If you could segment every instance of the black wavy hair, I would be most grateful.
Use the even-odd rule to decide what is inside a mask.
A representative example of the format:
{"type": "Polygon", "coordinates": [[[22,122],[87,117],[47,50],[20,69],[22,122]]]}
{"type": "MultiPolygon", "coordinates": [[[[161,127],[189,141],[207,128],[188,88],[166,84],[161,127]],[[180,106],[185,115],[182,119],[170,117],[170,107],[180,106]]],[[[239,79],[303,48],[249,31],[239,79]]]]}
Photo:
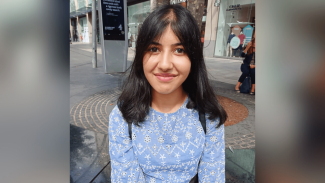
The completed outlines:
{"type": "Polygon", "coordinates": [[[186,107],[190,109],[195,109],[203,113],[208,114],[210,120],[214,120],[220,117],[220,122],[217,127],[220,127],[227,120],[227,115],[225,111],[218,101],[214,92],[208,81],[206,66],[204,60],[200,34],[196,21],[189,11],[180,5],[176,4],[177,5],[163,5],[154,10],[145,20],[140,30],[136,44],[136,51],[134,60],[128,77],[122,87],[122,92],[118,100],[118,106],[125,120],[129,123],[133,123],[139,126],[139,122],[143,122],[145,117],[148,115],[152,99],[151,86],[145,76],[143,69],[143,58],[148,48],[153,41],[160,38],[166,27],[169,25],[184,47],[185,51],[191,62],[191,70],[187,78],[182,85],[185,92],[190,96],[186,107]]]}

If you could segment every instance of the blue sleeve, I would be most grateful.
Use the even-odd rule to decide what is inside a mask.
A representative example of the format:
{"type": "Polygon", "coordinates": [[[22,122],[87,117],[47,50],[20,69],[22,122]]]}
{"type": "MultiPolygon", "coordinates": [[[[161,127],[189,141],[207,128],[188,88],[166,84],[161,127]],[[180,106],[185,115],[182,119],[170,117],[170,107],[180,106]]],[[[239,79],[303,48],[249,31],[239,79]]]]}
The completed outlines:
{"type": "Polygon", "coordinates": [[[206,117],[207,122],[206,125],[207,130],[205,138],[205,145],[202,157],[199,165],[198,174],[200,183],[211,182],[225,183],[225,152],[224,129],[224,125],[222,125],[218,128],[216,128],[219,123],[219,119],[215,120],[216,121],[211,121],[206,117]]]}
{"type": "Polygon", "coordinates": [[[127,123],[122,116],[122,115],[117,106],[112,110],[112,111],[109,117],[109,151],[111,162],[111,182],[141,182],[145,182],[142,170],[139,165],[138,161],[133,151],[132,141],[129,136],[128,127],[127,123]]]}

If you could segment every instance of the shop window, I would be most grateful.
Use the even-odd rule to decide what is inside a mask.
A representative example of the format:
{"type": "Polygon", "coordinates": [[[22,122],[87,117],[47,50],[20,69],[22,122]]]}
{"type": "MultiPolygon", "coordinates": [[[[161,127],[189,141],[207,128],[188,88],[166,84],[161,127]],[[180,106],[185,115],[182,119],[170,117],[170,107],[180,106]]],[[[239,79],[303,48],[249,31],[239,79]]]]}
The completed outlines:
{"type": "Polygon", "coordinates": [[[85,0],[78,0],[78,5],[79,9],[84,8],[86,4],[85,5],[85,0]]]}
{"type": "Polygon", "coordinates": [[[76,11],[75,2],[74,0],[70,0],[70,12],[72,12],[76,11]]]}
{"type": "Polygon", "coordinates": [[[251,40],[255,26],[255,0],[221,0],[219,12],[218,26],[216,36],[216,42],[214,55],[224,57],[240,57],[242,51],[250,40],[251,40]]]}
{"type": "Polygon", "coordinates": [[[135,45],[139,31],[145,19],[150,13],[150,1],[146,1],[144,2],[128,6],[128,33],[129,47],[135,47],[135,45]]]}

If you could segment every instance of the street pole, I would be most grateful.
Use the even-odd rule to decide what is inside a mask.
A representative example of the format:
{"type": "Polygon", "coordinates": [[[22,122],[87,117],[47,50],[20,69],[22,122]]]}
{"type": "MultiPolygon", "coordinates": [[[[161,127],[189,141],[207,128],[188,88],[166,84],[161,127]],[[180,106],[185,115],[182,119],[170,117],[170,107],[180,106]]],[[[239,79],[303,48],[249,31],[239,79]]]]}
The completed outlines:
{"type": "Polygon", "coordinates": [[[97,52],[96,35],[97,31],[95,30],[97,29],[96,22],[96,0],[92,0],[92,54],[93,52],[92,62],[93,68],[97,68],[97,52]]]}

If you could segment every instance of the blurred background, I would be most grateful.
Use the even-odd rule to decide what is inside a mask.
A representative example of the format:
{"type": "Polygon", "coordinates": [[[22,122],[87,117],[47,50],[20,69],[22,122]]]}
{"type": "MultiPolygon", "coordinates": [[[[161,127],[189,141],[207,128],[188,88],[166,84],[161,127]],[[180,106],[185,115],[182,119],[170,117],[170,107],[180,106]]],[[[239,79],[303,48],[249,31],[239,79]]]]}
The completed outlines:
{"type": "MultiPolygon", "coordinates": [[[[0,8],[0,141],[1,148],[0,165],[0,182],[69,182],[70,167],[69,156],[69,94],[69,19],[70,3],[66,0],[58,1],[24,0],[2,0],[0,8]]],[[[259,0],[256,4],[256,48],[257,56],[256,115],[256,182],[324,182],[325,158],[325,48],[325,27],[324,0],[288,0],[284,1],[276,0],[271,1],[259,0]]]]}
{"type": "Polygon", "coordinates": [[[323,173],[325,165],[325,118],[324,114],[325,108],[325,36],[324,32],[325,26],[325,15],[323,9],[325,1],[298,1],[260,1],[256,3],[256,11],[258,15],[256,21],[257,29],[256,33],[257,37],[256,48],[258,64],[257,74],[256,113],[256,175],[257,182],[323,182],[325,177],[323,173]]]}

